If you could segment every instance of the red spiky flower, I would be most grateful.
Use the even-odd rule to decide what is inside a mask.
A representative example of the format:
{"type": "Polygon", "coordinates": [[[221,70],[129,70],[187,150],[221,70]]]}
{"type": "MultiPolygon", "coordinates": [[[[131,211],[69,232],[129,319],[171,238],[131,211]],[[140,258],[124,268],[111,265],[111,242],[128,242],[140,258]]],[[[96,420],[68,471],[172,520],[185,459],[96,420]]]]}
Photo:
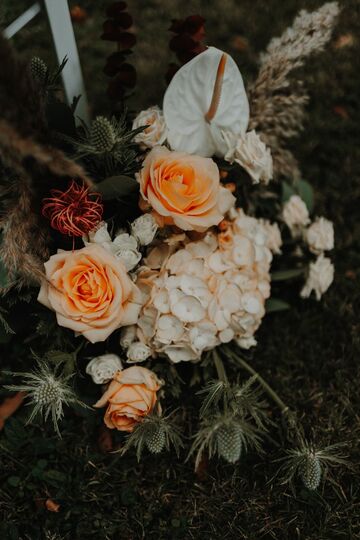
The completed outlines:
{"type": "Polygon", "coordinates": [[[92,230],[101,221],[103,212],[103,206],[101,203],[101,195],[97,193],[91,192],[89,187],[79,184],[72,180],[67,190],[63,191],[56,189],[50,191],[51,197],[43,199],[43,203],[42,212],[43,216],[50,220],[51,227],[57,230],[62,234],[75,237],[80,237],[92,230]]]}

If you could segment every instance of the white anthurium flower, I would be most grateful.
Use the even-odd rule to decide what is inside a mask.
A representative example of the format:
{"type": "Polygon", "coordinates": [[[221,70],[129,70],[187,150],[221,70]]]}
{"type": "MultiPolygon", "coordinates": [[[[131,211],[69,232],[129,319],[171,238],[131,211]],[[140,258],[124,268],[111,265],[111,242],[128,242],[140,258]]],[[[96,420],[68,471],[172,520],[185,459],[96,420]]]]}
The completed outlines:
{"type": "Polygon", "coordinates": [[[208,49],[195,57],[178,70],[168,87],[164,97],[163,108],[165,120],[168,131],[167,139],[172,149],[211,158],[215,154],[223,157],[227,150],[227,146],[222,136],[222,130],[228,130],[238,135],[245,133],[249,122],[249,106],[241,74],[234,60],[229,55],[214,47],[208,47],[208,49]]]}
{"type": "Polygon", "coordinates": [[[178,363],[184,361],[192,361],[199,360],[200,358],[199,354],[192,349],[189,344],[185,343],[179,343],[175,345],[170,345],[164,348],[163,351],[173,363],[178,363]]]}
{"type": "Polygon", "coordinates": [[[131,229],[132,235],[136,238],[140,245],[145,246],[151,243],[155,236],[158,229],[158,226],[152,214],[148,213],[139,217],[133,221],[131,225],[131,229]]]}
{"type": "Polygon", "coordinates": [[[148,359],[151,355],[151,349],[145,344],[139,341],[134,341],[129,347],[127,351],[127,363],[131,363],[142,362],[148,359]]]}
{"type": "Polygon", "coordinates": [[[322,295],[326,292],[332,283],[334,278],[334,267],[330,259],[321,254],[318,257],[315,262],[310,263],[308,278],[301,292],[301,297],[306,298],[310,296],[312,291],[314,291],[317,300],[320,300],[322,295]]]}
{"type": "Polygon", "coordinates": [[[172,305],[172,313],[181,321],[187,323],[187,322],[191,323],[201,321],[205,316],[205,310],[198,299],[193,296],[185,295],[172,305]]]}
{"type": "Polygon", "coordinates": [[[129,325],[131,326],[122,327],[121,330],[120,341],[120,345],[125,349],[129,348],[130,345],[135,341],[136,337],[136,325],[129,325]]]}
{"type": "Polygon", "coordinates": [[[182,322],[176,317],[172,315],[163,315],[159,317],[157,322],[156,337],[160,342],[167,344],[174,342],[180,341],[184,333],[184,326],[182,322]]]}
{"type": "Polygon", "coordinates": [[[120,359],[117,355],[113,354],[105,354],[94,358],[87,364],[86,369],[86,373],[91,376],[92,379],[95,384],[104,384],[110,381],[113,377],[116,372],[122,370],[122,363],[120,359]]]}
{"type": "Polygon", "coordinates": [[[257,343],[256,339],[252,336],[251,337],[247,337],[235,339],[238,346],[244,349],[249,349],[252,347],[257,345],[257,343]]]}
{"type": "Polygon", "coordinates": [[[311,252],[317,255],[324,251],[328,251],[334,249],[334,227],[332,222],[328,220],[323,217],[319,217],[311,224],[305,232],[304,235],[305,240],[307,243],[311,252]]]}

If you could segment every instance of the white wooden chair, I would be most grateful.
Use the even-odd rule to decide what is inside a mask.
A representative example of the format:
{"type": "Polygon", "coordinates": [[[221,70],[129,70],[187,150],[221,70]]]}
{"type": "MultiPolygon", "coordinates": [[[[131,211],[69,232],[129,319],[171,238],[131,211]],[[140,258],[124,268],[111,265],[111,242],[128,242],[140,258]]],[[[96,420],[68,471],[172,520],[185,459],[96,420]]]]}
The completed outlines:
{"type": "Polygon", "coordinates": [[[5,37],[9,39],[24,27],[29,22],[42,11],[43,4],[48,17],[57,56],[59,63],[67,56],[68,60],[65,68],[62,73],[64,89],[67,101],[71,104],[74,96],[82,95],[76,110],[76,115],[89,124],[89,113],[87,100],[79,57],[67,0],[43,0],[43,2],[36,2],[23,13],[6,28],[4,32],[5,37]]]}

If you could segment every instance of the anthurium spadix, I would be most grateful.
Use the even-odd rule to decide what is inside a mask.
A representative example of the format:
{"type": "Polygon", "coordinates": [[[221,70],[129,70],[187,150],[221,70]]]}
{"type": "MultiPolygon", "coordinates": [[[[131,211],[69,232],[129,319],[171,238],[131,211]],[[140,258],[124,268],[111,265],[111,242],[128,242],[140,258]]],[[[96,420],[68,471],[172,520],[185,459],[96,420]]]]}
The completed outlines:
{"type": "Polygon", "coordinates": [[[247,128],[249,120],[249,106],[241,74],[236,63],[231,56],[214,47],[210,47],[205,51],[198,55],[180,69],[173,78],[164,96],[163,110],[168,132],[168,142],[173,150],[182,151],[207,157],[214,155],[224,156],[227,150],[227,146],[222,135],[222,131],[231,132],[236,135],[244,134],[247,128]]]}

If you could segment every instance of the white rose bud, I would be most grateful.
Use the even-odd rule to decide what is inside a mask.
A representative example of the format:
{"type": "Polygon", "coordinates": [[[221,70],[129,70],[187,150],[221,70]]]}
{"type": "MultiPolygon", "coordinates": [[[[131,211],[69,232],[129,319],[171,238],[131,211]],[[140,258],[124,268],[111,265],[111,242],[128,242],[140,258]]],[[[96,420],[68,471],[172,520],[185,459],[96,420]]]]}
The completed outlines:
{"type": "Polygon", "coordinates": [[[151,148],[157,145],[161,145],[165,142],[167,135],[167,130],[163,114],[161,110],[158,106],[153,106],[146,110],[139,113],[133,123],[133,130],[143,126],[147,126],[143,131],[136,135],[134,141],[144,147],[151,148]]]}
{"type": "Polygon", "coordinates": [[[97,384],[103,384],[109,382],[113,377],[116,372],[122,370],[122,364],[120,359],[117,355],[113,354],[105,354],[100,356],[93,358],[88,364],[86,368],[86,373],[91,376],[94,383],[97,384]]]}
{"type": "Polygon", "coordinates": [[[127,362],[129,363],[142,362],[146,360],[151,354],[151,349],[146,345],[140,342],[132,342],[127,351],[127,362]]]}
{"type": "Polygon", "coordinates": [[[138,240],[139,244],[145,246],[151,243],[154,238],[156,233],[158,229],[158,226],[154,218],[151,214],[144,214],[132,222],[131,227],[131,231],[134,237],[138,240]]]}
{"type": "Polygon", "coordinates": [[[316,261],[310,264],[308,278],[300,294],[304,298],[308,298],[313,290],[317,300],[320,300],[321,296],[326,292],[332,283],[334,278],[334,267],[330,259],[321,254],[318,257],[316,261]]]}
{"type": "Polygon", "coordinates": [[[229,148],[224,158],[231,163],[236,162],[248,172],[255,184],[262,182],[266,184],[273,178],[273,163],[270,149],[262,142],[260,138],[254,130],[235,138],[233,134],[223,133],[224,138],[229,148]]]}
{"type": "Polygon", "coordinates": [[[315,254],[319,254],[325,251],[332,250],[334,247],[334,228],[332,222],[320,216],[314,223],[313,222],[305,232],[304,236],[307,243],[311,252],[315,254]]]}
{"type": "Polygon", "coordinates": [[[138,242],[135,237],[126,233],[122,233],[117,235],[112,244],[112,251],[116,258],[122,261],[128,271],[129,271],[136,267],[141,259],[142,255],[137,249],[138,242]]]}
{"type": "Polygon", "coordinates": [[[260,220],[266,232],[266,245],[273,253],[277,254],[281,254],[281,250],[282,242],[281,233],[279,227],[277,223],[271,223],[266,220],[260,220]]]}
{"type": "Polygon", "coordinates": [[[108,250],[111,245],[112,240],[108,231],[108,226],[106,222],[102,221],[92,230],[88,234],[83,236],[83,241],[86,246],[90,243],[96,243],[100,244],[108,250]]]}
{"type": "Polygon", "coordinates": [[[293,234],[297,234],[300,229],[305,226],[309,224],[310,220],[308,210],[303,200],[297,195],[292,195],[288,201],[284,204],[282,214],[282,218],[293,234]]]}

